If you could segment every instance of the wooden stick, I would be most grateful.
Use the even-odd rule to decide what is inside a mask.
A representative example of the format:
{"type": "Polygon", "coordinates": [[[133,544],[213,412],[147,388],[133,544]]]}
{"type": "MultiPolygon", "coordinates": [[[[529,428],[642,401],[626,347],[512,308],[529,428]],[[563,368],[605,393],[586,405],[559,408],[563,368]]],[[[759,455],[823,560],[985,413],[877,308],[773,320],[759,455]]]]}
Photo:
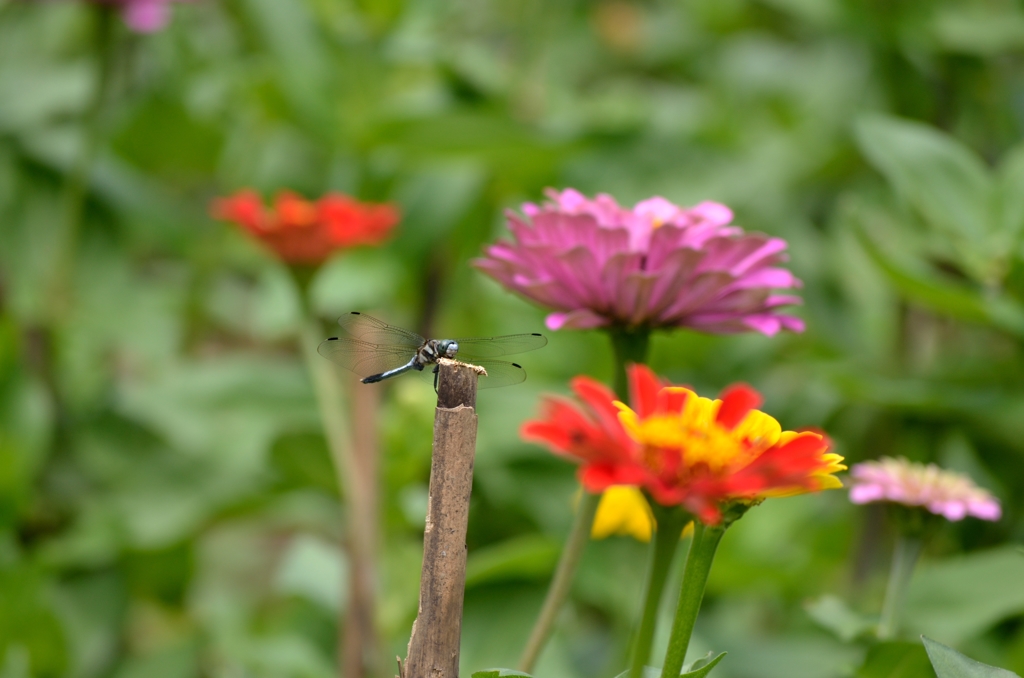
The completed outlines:
{"type": "Polygon", "coordinates": [[[443,359],[439,361],[438,401],[435,417],[433,447],[418,614],[413,626],[404,668],[399,661],[401,678],[457,678],[466,566],[466,540],[477,427],[475,405],[478,375],[483,372],[479,367],[443,359]]]}

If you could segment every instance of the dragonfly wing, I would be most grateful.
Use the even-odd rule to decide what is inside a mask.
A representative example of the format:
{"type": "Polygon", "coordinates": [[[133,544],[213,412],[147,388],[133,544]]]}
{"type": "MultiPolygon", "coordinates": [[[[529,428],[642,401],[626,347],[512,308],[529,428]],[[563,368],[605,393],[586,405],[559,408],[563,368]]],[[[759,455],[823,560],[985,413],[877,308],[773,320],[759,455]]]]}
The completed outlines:
{"type": "Polygon", "coordinates": [[[325,340],[319,345],[318,352],[323,356],[353,372],[363,378],[403,366],[410,361],[415,354],[415,349],[405,346],[382,345],[348,337],[337,337],[325,340]]]}
{"type": "Polygon", "coordinates": [[[418,349],[425,343],[425,339],[417,334],[388,324],[359,312],[351,312],[340,317],[338,323],[349,336],[372,344],[402,346],[418,349]]]}
{"type": "Polygon", "coordinates": [[[468,338],[455,339],[459,345],[458,358],[490,358],[522,353],[538,349],[546,345],[548,341],[546,337],[538,333],[530,333],[492,337],[468,338]]]}
{"type": "Polygon", "coordinates": [[[472,363],[483,367],[487,372],[487,376],[481,376],[478,380],[478,389],[495,388],[517,384],[525,381],[527,375],[525,369],[516,363],[493,360],[483,360],[472,363]]]}

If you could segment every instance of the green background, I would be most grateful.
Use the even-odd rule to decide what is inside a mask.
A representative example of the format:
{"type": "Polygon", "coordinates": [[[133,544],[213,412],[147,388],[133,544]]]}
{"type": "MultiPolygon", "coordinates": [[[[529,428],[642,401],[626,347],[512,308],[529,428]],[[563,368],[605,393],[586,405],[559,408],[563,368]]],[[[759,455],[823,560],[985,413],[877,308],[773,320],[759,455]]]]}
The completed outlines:
{"type": "MultiPolygon", "coordinates": [[[[313,305],[325,321],[354,308],[402,325],[454,336],[542,330],[544,311],[509,294],[467,264],[505,231],[502,214],[552,187],[610,193],[626,205],[658,193],[685,206],[712,199],[731,205],[741,226],[788,239],[793,269],[804,282],[805,335],[711,337],[683,331],[656,334],[651,363],[660,373],[709,395],[739,379],[757,387],[785,427],[822,426],[850,462],[897,454],[967,472],[1004,501],[1003,521],[947,524],[925,552],[906,610],[906,638],[922,632],[983,661],[1024,673],[1024,456],[1024,68],[1024,6],[1016,0],[420,0],[203,0],[175,5],[171,27],[153,36],[130,35],[120,23],[106,45],[115,59],[72,267],[59,254],[66,199],[98,75],[95,8],[85,3],[0,0],[0,677],[149,678],[334,676],[337,618],[344,608],[341,507],[311,387],[295,338],[300,312],[286,269],[237,230],[207,217],[211,199],[250,186],[268,196],[285,187],[314,198],[331,189],[399,205],[405,217],[385,246],[340,254],[325,265],[313,286],[313,305]],[[68,276],[74,301],[55,311],[53,279],[68,276]]],[[[766,502],[728,532],[715,565],[692,652],[729,651],[713,675],[724,678],[929,675],[918,655],[857,640],[864,618],[878,613],[893,534],[878,507],[856,507],[836,492],[766,502]]],[[[599,333],[564,331],[523,361],[531,376],[522,386],[482,393],[462,653],[463,672],[515,663],[570,523],[576,485],[572,466],[517,438],[518,425],[536,413],[541,392],[565,392],[572,375],[611,378],[610,347],[599,333]]],[[[380,418],[383,517],[379,607],[383,676],[404,648],[416,607],[433,405],[429,384],[407,377],[386,387],[380,418]]],[[[568,605],[535,673],[543,678],[610,677],[622,671],[639,604],[646,548],[624,537],[590,544],[568,605]]]]}

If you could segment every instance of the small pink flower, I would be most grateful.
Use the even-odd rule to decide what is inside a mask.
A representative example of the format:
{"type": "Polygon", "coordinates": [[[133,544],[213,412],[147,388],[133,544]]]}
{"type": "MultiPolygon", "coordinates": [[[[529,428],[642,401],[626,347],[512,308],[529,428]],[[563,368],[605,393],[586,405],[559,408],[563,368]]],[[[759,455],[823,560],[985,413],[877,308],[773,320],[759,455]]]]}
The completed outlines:
{"type": "Polygon", "coordinates": [[[548,192],[552,201],[543,205],[524,204],[522,216],[508,212],[508,222],[514,241],[501,241],[485,249],[485,257],[474,261],[475,266],[507,288],[556,311],[546,318],[549,329],[581,329],[613,325],[632,327],[686,327],[710,333],[757,331],[770,336],[783,329],[801,332],[805,326],[799,318],[778,313],[778,307],[801,303],[799,296],[773,294],[771,290],[800,287],[800,281],[778,263],[785,261],[785,240],[746,232],[731,223],[733,215],[729,207],[709,201],[684,209],[660,197],[649,198],[630,209],[622,208],[610,195],[602,194],[591,200],[572,189],[548,192]]]}
{"type": "Polygon", "coordinates": [[[951,521],[958,521],[969,515],[985,520],[996,521],[1001,517],[1000,504],[989,492],[979,487],[967,476],[942,469],[933,464],[925,465],[911,462],[905,459],[885,457],[877,461],[862,462],[853,466],[851,470],[852,484],[849,497],[853,503],[861,504],[878,501],[888,501],[911,506],[920,506],[951,521]]]}
{"type": "Polygon", "coordinates": [[[112,5],[118,7],[127,26],[137,33],[152,33],[163,29],[168,23],[170,19],[170,5],[174,0],[88,0],[96,4],[112,5]]]}
{"type": "Polygon", "coordinates": [[[158,31],[166,26],[170,18],[170,0],[128,0],[120,2],[123,7],[122,12],[126,24],[135,31],[141,33],[150,33],[158,31]]]}

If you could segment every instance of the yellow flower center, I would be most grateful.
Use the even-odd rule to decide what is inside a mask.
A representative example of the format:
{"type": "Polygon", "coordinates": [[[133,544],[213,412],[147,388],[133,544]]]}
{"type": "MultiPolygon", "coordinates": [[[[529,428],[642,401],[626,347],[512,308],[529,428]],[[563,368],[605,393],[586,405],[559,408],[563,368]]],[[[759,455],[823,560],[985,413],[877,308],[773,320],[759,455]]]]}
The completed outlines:
{"type": "MultiPolygon", "coordinates": [[[[783,437],[781,426],[773,417],[753,409],[731,430],[715,421],[722,401],[703,398],[686,388],[672,387],[665,390],[687,394],[681,412],[657,413],[643,419],[622,402],[615,403],[620,410],[619,417],[627,433],[644,447],[645,462],[660,465],[665,450],[677,451],[680,456],[679,476],[684,479],[696,474],[709,473],[716,476],[732,473],[744,467],[783,437]]],[[[786,438],[796,434],[787,431],[786,438]]]]}

